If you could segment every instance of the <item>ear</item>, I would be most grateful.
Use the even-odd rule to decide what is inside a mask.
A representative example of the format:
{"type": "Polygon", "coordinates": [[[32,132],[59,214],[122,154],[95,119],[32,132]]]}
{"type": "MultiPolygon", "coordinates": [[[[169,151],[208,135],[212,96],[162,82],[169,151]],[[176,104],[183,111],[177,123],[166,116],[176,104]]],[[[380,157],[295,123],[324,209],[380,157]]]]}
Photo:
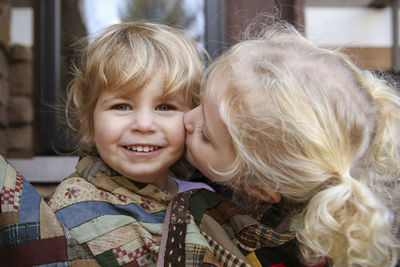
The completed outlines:
{"type": "Polygon", "coordinates": [[[248,193],[252,196],[257,197],[257,198],[267,202],[276,203],[280,202],[281,198],[281,196],[279,193],[275,192],[264,186],[246,185],[244,189],[248,193]]]}

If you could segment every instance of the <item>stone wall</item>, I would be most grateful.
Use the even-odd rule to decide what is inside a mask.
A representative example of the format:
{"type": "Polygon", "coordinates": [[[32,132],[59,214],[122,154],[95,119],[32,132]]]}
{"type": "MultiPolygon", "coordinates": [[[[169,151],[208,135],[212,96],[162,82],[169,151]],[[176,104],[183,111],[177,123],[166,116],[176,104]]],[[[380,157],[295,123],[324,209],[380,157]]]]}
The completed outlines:
{"type": "Polygon", "coordinates": [[[10,19],[12,0],[0,0],[0,153],[7,158],[24,158],[33,156],[33,84],[32,80],[33,64],[32,48],[19,45],[9,46],[10,36],[10,19]]]}

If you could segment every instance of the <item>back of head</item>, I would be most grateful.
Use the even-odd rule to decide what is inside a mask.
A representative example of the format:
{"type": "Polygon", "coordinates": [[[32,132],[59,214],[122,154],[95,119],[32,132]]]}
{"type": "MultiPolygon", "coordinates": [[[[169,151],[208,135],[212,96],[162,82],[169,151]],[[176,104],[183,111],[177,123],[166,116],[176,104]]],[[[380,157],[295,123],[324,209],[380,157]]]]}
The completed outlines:
{"type": "Polygon", "coordinates": [[[396,258],[396,253],[389,252],[396,247],[392,234],[391,189],[396,183],[399,172],[400,130],[400,99],[388,82],[379,79],[367,71],[361,71],[340,52],[317,47],[290,27],[279,24],[267,29],[262,38],[244,41],[231,49],[211,67],[223,70],[229,81],[228,90],[224,93],[220,106],[220,114],[232,137],[237,156],[231,174],[237,184],[260,184],[277,191],[288,201],[302,204],[306,227],[299,229],[299,238],[303,245],[303,255],[311,261],[328,254],[337,265],[382,266],[393,262],[396,258]]]}
{"type": "Polygon", "coordinates": [[[91,141],[93,134],[93,113],[98,97],[103,90],[115,90],[122,94],[131,94],[142,87],[151,79],[155,72],[163,72],[165,83],[165,96],[178,94],[184,97],[189,107],[195,107],[199,102],[199,90],[203,67],[203,56],[193,40],[185,36],[183,31],[161,24],[142,22],[118,23],[108,27],[82,51],[81,59],[76,68],[75,77],[70,88],[67,109],[69,119],[79,120],[78,131],[78,148],[82,153],[93,153],[93,145],[91,141]],[[122,91],[122,89],[129,85],[130,91],[122,91]]]}

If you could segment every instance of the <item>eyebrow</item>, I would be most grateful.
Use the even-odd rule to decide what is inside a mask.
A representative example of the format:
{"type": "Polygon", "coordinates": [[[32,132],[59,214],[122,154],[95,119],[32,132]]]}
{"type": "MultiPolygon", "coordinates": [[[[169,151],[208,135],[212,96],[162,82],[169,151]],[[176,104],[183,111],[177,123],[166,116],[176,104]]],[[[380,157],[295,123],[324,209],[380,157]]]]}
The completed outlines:
{"type": "Polygon", "coordinates": [[[115,98],[110,96],[111,95],[104,96],[103,94],[103,96],[100,100],[100,93],[96,101],[96,105],[98,104],[103,105],[107,103],[112,99],[115,98]]]}
{"type": "Polygon", "coordinates": [[[185,106],[189,106],[185,98],[180,95],[176,95],[176,94],[174,95],[161,95],[163,96],[159,97],[159,101],[164,101],[168,102],[169,101],[174,102],[180,105],[185,106]]]}

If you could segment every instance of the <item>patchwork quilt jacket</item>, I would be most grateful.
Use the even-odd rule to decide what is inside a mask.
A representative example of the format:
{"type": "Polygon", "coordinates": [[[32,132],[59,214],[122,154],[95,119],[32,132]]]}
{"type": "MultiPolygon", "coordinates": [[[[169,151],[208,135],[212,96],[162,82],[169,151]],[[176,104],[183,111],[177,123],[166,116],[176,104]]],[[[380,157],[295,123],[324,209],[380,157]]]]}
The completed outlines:
{"type": "MultiPolygon", "coordinates": [[[[113,171],[100,159],[87,157],[80,160],[76,167],[76,172],[62,182],[57,188],[50,201],[46,203],[27,180],[5,160],[0,155],[0,266],[269,266],[273,267],[294,266],[304,266],[299,259],[295,236],[295,222],[289,220],[282,229],[281,223],[278,231],[267,221],[276,215],[272,213],[266,213],[261,220],[256,220],[226,198],[200,183],[183,182],[185,190],[173,197],[150,184],[137,184],[113,171]]],[[[325,262],[319,266],[327,266],[329,262],[325,262]]]]}

